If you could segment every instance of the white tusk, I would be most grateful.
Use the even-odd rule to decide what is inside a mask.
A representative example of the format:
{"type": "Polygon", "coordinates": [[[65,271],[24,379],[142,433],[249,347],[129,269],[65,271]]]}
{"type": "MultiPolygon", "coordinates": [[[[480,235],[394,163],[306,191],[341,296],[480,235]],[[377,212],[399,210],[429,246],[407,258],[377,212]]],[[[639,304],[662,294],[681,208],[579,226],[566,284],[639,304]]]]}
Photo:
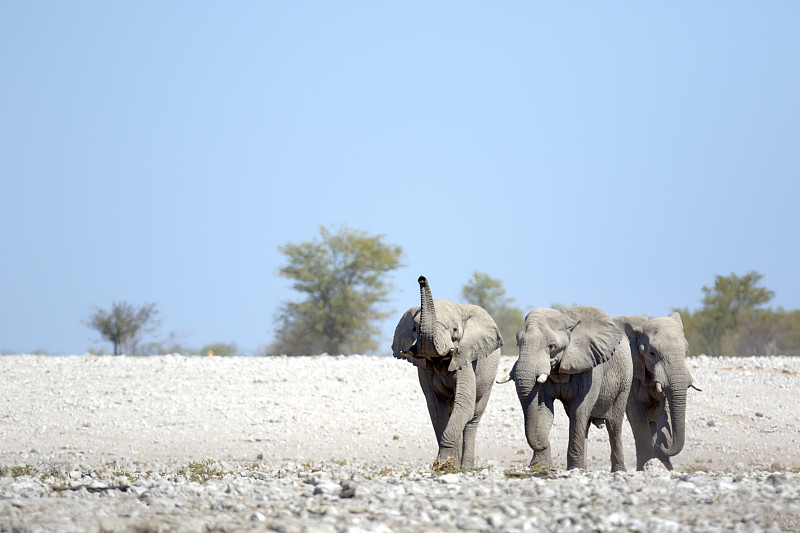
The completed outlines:
{"type": "Polygon", "coordinates": [[[660,382],[656,382],[655,385],[655,386],[657,393],[662,394],[663,392],[662,384],[660,382]]]}
{"type": "Polygon", "coordinates": [[[693,383],[692,384],[691,382],[690,387],[698,391],[702,391],[702,388],[699,387],[693,383]]]}
{"type": "Polygon", "coordinates": [[[507,374],[507,375],[499,380],[496,381],[496,383],[501,384],[509,382],[512,379],[510,374],[507,374]]]}
{"type": "Polygon", "coordinates": [[[537,383],[541,384],[545,382],[547,380],[548,376],[547,374],[542,374],[537,377],[537,383]]]}

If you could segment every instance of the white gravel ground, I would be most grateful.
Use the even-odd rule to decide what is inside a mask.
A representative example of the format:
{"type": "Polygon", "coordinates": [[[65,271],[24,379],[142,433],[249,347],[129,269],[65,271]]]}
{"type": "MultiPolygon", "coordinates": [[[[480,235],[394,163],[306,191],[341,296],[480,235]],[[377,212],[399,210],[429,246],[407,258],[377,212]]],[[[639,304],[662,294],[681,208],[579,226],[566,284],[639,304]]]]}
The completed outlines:
{"type": "MultiPolygon", "coordinates": [[[[496,385],[477,435],[477,471],[441,475],[429,472],[437,448],[413,365],[386,357],[221,358],[172,356],[146,357],[80,357],[0,356],[0,531],[447,531],[800,531],[800,357],[690,358],[690,369],[703,392],[689,391],[686,449],[673,460],[675,472],[654,468],[636,473],[632,434],[626,432],[627,473],[610,474],[606,432],[591,429],[587,471],[564,472],[567,418],[559,410],[551,436],[557,468],[532,474],[524,472],[531,454],[524,437],[522,417],[512,384],[496,385]]],[[[507,371],[514,359],[503,358],[499,373],[507,371]]]]}

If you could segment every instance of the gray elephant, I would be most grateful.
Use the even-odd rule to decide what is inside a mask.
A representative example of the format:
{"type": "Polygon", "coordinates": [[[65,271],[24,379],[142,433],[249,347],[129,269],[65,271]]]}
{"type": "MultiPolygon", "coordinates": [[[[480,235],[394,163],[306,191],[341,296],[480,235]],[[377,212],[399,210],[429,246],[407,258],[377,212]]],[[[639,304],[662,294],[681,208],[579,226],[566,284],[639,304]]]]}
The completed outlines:
{"type": "Polygon", "coordinates": [[[419,382],[425,397],[438,444],[437,463],[468,468],[474,468],[475,438],[478,424],[488,402],[497,371],[503,341],[499,329],[487,311],[476,305],[460,304],[433,298],[426,278],[422,276],[418,279],[422,306],[410,308],[401,318],[396,328],[392,348],[394,357],[408,360],[417,367],[419,382]]]}
{"type": "Polygon", "coordinates": [[[612,471],[625,471],[622,431],[625,412],[633,372],[628,343],[620,330],[605,312],[596,307],[579,306],[560,309],[537,308],[529,313],[517,335],[520,354],[506,381],[513,378],[524,416],[526,438],[533,451],[531,466],[548,466],[552,463],[549,435],[554,415],[554,400],[561,400],[569,419],[569,438],[567,454],[567,469],[586,468],[586,439],[591,422],[600,427],[605,423],[610,438],[612,471]]]}
{"type": "Polygon", "coordinates": [[[679,313],[675,313],[671,316],[652,318],[641,316],[619,316],[613,320],[625,334],[629,341],[632,357],[634,377],[627,408],[627,416],[635,439],[637,458],[637,469],[642,470],[646,462],[654,457],[659,459],[667,469],[672,469],[670,458],[682,451],[685,441],[685,415],[687,391],[689,387],[697,388],[685,362],[688,351],[688,343],[684,335],[683,325],[679,313]]]}

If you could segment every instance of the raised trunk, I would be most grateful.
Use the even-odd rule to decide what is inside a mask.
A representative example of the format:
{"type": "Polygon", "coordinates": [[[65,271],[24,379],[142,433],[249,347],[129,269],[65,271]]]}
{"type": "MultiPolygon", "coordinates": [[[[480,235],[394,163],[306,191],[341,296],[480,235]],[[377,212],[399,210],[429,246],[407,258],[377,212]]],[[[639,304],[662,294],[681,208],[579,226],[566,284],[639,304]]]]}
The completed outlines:
{"type": "Polygon", "coordinates": [[[669,406],[669,419],[672,439],[668,447],[661,443],[658,444],[658,448],[661,453],[668,457],[674,456],[681,452],[684,445],[685,437],[685,418],[686,396],[688,383],[681,380],[670,382],[665,392],[669,406]]]}
{"type": "Polygon", "coordinates": [[[427,280],[424,276],[420,276],[418,280],[420,287],[421,304],[420,319],[420,331],[418,345],[418,355],[424,357],[441,357],[448,354],[447,347],[441,336],[444,332],[438,331],[438,323],[432,296],[427,280]]]}

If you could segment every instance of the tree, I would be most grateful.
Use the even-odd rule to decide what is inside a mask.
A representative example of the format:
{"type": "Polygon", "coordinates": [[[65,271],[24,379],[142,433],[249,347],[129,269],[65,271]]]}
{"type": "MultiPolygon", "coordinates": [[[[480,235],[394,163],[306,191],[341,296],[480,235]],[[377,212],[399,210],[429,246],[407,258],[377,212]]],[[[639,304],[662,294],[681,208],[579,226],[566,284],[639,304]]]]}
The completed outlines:
{"type": "Polygon", "coordinates": [[[703,307],[693,312],[685,308],[675,310],[681,313],[686,338],[689,342],[690,353],[695,355],[703,353],[713,355],[761,355],[773,353],[796,353],[800,346],[800,336],[794,333],[795,317],[800,316],[780,309],[774,310],[763,308],[774,296],[774,292],[758,285],[763,276],[754,270],[740,277],[733,273],[729,276],[716,276],[713,286],[703,286],[703,307]]]}
{"type": "Polygon", "coordinates": [[[126,352],[134,354],[139,341],[139,335],[144,332],[152,332],[159,326],[160,320],[156,319],[158,312],[155,303],[146,304],[138,308],[124,301],[119,303],[113,301],[111,311],[106,311],[96,306],[95,312],[85,324],[89,327],[96,330],[107,340],[113,343],[114,355],[119,355],[126,352]]]}
{"type": "Polygon", "coordinates": [[[516,333],[524,322],[523,311],[513,305],[514,299],[506,296],[506,291],[501,280],[490,277],[488,274],[476,271],[462,288],[462,296],[467,303],[481,306],[492,316],[499,328],[503,337],[504,343],[502,350],[507,355],[518,355],[518,347],[516,341],[516,333]]]}
{"type": "Polygon", "coordinates": [[[751,323],[755,320],[759,308],[771,300],[774,296],[774,292],[757,285],[764,276],[755,271],[751,271],[741,277],[732,272],[729,276],[716,275],[713,287],[704,286],[702,289],[704,293],[703,304],[699,317],[698,331],[704,336],[711,354],[717,355],[721,353],[723,336],[727,333],[733,332],[742,324],[746,322],[751,323]]]}
{"type": "Polygon", "coordinates": [[[377,349],[379,332],[375,322],[388,318],[389,313],[379,311],[379,304],[385,302],[391,287],[386,281],[386,275],[401,266],[402,247],[384,242],[384,235],[374,235],[344,227],[335,232],[322,225],[319,238],[312,241],[285,244],[279,247],[289,262],[278,271],[282,277],[294,280],[292,288],[306,296],[299,302],[290,301],[282,304],[276,316],[276,333],[270,352],[291,355],[326,353],[347,354],[371,352],[377,349]]]}

